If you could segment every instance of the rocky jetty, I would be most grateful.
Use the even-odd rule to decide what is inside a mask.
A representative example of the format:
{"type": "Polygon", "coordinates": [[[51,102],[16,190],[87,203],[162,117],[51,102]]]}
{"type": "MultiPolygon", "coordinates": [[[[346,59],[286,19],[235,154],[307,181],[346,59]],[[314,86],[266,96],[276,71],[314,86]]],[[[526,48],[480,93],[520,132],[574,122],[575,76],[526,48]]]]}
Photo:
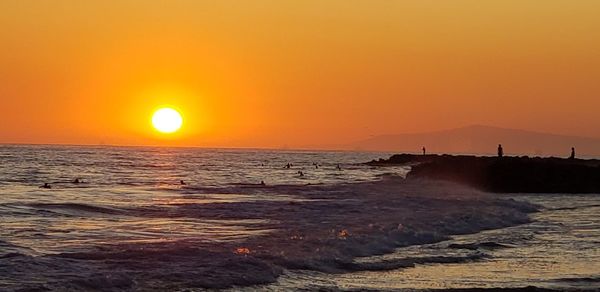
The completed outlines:
{"type": "Polygon", "coordinates": [[[431,178],[452,181],[472,186],[486,191],[508,193],[600,193],[600,160],[568,159],[551,157],[545,158],[524,156],[520,157],[485,157],[461,155],[424,155],[398,154],[386,159],[375,160],[368,163],[375,166],[398,165],[410,165],[411,169],[406,178],[431,178]]]}

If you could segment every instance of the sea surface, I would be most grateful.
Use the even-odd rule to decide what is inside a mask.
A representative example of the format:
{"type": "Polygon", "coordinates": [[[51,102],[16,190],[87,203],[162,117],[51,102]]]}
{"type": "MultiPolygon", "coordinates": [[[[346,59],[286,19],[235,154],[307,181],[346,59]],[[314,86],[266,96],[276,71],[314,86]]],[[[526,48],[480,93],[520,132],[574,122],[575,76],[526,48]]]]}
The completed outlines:
{"type": "MultiPolygon", "coordinates": [[[[273,198],[243,192],[260,186],[261,181],[269,185],[287,186],[313,184],[331,184],[374,180],[391,170],[367,167],[360,163],[376,158],[390,156],[384,153],[328,152],[164,148],[45,146],[0,146],[0,241],[20,247],[22,252],[34,255],[69,252],[86,249],[91,245],[117,241],[147,242],[197,237],[218,241],[239,239],[264,232],[216,219],[208,222],[183,218],[171,219],[128,216],[124,218],[112,215],[122,208],[132,209],[160,205],[176,205],[180,203],[249,202],[260,200],[294,200],[290,197],[280,196],[273,198]],[[201,197],[191,197],[196,191],[206,193],[206,189],[212,190],[201,197]],[[52,189],[39,188],[48,182],[52,189]],[[72,183],[77,178],[83,183],[72,183]]],[[[406,171],[397,168],[399,175],[406,171]]]]}
{"type": "MultiPolygon", "coordinates": [[[[289,205],[302,204],[310,200],[297,194],[300,186],[315,186],[334,193],[337,187],[381,181],[391,177],[402,178],[410,169],[406,167],[370,167],[362,163],[375,159],[388,157],[391,153],[175,148],[48,146],[22,146],[0,145],[0,291],[24,288],[56,290],[130,290],[139,287],[134,277],[126,276],[140,268],[130,263],[125,270],[118,260],[140,257],[134,262],[145,268],[154,263],[186,258],[185,265],[193,265],[190,250],[207,250],[207,255],[197,255],[204,260],[215,254],[218,247],[236,247],[235,243],[270,234],[277,226],[276,215],[289,205]],[[209,208],[196,206],[255,206],[241,216],[236,208],[209,208]],[[131,246],[143,246],[143,255],[131,253],[131,246]],[[106,270],[116,269],[115,276],[107,276],[106,270]],[[272,186],[277,187],[266,193],[259,189],[272,186]],[[39,188],[47,182],[51,188],[39,188]],[[182,248],[180,242],[190,243],[182,248]]],[[[448,256],[473,259],[381,271],[328,272],[297,269],[282,271],[278,278],[266,273],[262,285],[239,286],[234,290],[362,289],[385,290],[484,287],[521,287],[531,285],[558,289],[573,288],[600,288],[600,195],[506,194],[498,197],[539,204],[541,212],[531,214],[532,223],[453,237],[437,243],[404,247],[382,255],[357,258],[357,262],[393,261],[398,258],[448,256]]],[[[192,278],[212,273],[215,269],[200,270],[191,266],[186,269],[174,266],[182,286],[173,285],[172,290],[187,286],[192,278]],[[185,271],[197,271],[198,275],[185,271]]],[[[229,275],[211,275],[212,282],[191,283],[200,287],[212,286],[229,275]]],[[[158,277],[166,271],[153,271],[158,277]]]]}
{"type": "Polygon", "coordinates": [[[472,288],[518,288],[533,286],[562,291],[573,289],[597,291],[600,287],[600,195],[590,194],[573,195],[553,194],[536,194],[518,195],[513,194],[505,196],[536,203],[544,208],[539,212],[532,214],[533,223],[504,228],[484,231],[479,233],[455,236],[450,240],[432,244],[416,245],[397,249],[392,253],[380,256],[367,257],[357,260],[361,262],[377,262],[416,257],[455,256],[459,258],[484,256],[482,260],[439,264],[425,264],[410,268],[387,271],[367,271],[332,275],[310,271],[290,272],[280,278],[278,282],[267,287],[275,291],[287,288],[302,289],[321,287],[334,287],[339,289],[356,290],[366,289],[376,291],[382,290],[443,289],[472,288]]]}

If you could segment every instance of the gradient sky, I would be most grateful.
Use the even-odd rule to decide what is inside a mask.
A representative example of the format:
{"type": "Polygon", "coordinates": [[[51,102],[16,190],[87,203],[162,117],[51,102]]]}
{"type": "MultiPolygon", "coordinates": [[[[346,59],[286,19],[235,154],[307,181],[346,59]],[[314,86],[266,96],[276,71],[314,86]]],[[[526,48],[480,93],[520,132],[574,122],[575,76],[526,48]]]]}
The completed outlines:
{"type": "Polygon", "coordinates": [[[252,147],[318,147],[343,144],[375,135],[425,131],[480,124],[566,134],[600,137],[600,1],[475,0],[469,1],[308,1],[239,1],[0,0],[0,143],[43,143],[252,147]],[[149,126],[152,111],[162,105],[173,105],[184,114],[185,126],[174,136],[160,135],[149,126]]]}

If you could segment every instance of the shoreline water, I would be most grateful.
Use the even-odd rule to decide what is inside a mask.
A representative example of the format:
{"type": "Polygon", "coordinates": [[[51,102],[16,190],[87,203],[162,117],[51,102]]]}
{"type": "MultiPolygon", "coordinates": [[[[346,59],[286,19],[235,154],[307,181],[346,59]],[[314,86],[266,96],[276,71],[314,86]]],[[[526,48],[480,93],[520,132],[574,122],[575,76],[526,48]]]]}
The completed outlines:
{"type": "Polygon", "coordinates": [[[368,261],[363,259],[392,254],[398,247],[406,247],[448,239],[453,234],[467,234],[531,222],[530,214],[538,209],[530,203],[503,198],[451,182],[414,178],[404,179],[406,167],[376,168],[361,163],[373,159],[374,154],[320,153],[205,152],[196,150],[168,149],[158,150],[104,149],[100,152],[83,149],[25,148],[13,155],[12,148],[2,155],[7,163],[1,166],[0,199],[0,286],[8,290],[29,289],[76,290],[196,290],[234,287],[251,289],[276,285],[287,271],[318,271],[330,276],[350,274],[363,271],[391,271],[420,264],[483,261],[488,260],[486,254],[435,255],[368,261]],[[51,190],[37,189],[37,184],[46,181],[58,181],[51,190]],[[87,183],[74,185],[68,182],[75,175],[82,177],[87,183]],[[292,170],[283,168],[286,162],[293,162],[292,170]],[[298,178],[297,170],[301,170],[307,175],[298,178]],[[262,179],[267,181],[266,186],[256,184],[262,179]],[[186,185],[177,184],[182,177],[186,185]],[[314,161],[322,161],[317,169],[314,161]]]}
{"type": "MultiPolygon", "coordinates": [[[[446,239],[452,234],[464,234],[529,222],[527,214],[537,209],[528,203],[498,199],[481,192],[450,183],[418,180],[406,180],[394,176],[379,181],[330,186],[286,186],[261,189],[250,189],[249,193],[260,193],[273,197],[283,193],[300,200],[270,200],[236,203],[180,203],[169,206],[147,206],[141,209],[112,208],[111,215],[124,215],[148,218],[195,218],[202,220],[243,221],[261,219],[253,228],[268,232],[250,236],[245,239],[215,243],[193,239],[146,243],[96,244],[93,249],[39,256],[10,253],[1,256],[4,266],[0,271],[14,283],[27,283],[33,271],[38,281],[50,281],[58,274],[71,276],[54,284],[34,285],[27,288],[59,288],[80,289],[104,287],[104,289],[139,289],[224,288],[271,283],[285,270],[306,269],[330,273],[340,273],[365,270],[387,270],[413,266],[420,263],[450,262],[475,259],[469,258],[437,257],[373,263],[356,263],[355,258],[392,252],[396,247],[436,242],[446,239]],[[71,269],[81,265],[85,266],[89,271],[71,269]],[[47,264],[61,268],[48,270],[47,264]]],[[[64,210],[77,206],[58,206],[64,210]]],[[[56,206],[42,206],[52,211],[56,206]]],[[[101,210],[85,210],[91,212],[104,212],[101,210]]]]}
{"type": "MultiPolygon", "coordinates": [[[[453,236],[448,240],[436,243],[397,248],[393,253],[356,259],[362,262],[375,262],[392,261],[405,258],[428,258],[442,255],[460,258],[474,257],[473,260],[451,262],[418,264],[414,267],[383,271],[359,271],[342,274],[330,274],[306,271],[296,271],[283,275],[277,283],[269,286],[270,291],[278,291],[285,287],[294,290],[357,291],[527,291],[537,286],[538,291],[598,291],[600,275],[598,275],[600,250],[598,244],[600,220],[594,217],[600,209],[596,195],[520,194],[503,194],[502,196],[531,201],[544,206],[540,211],[531,214],[531,222],[504,228],[487,230],[471,234],[453,236]]],[[[247,291],[260,291],[260,289],[247,289],[247,291]]]]}

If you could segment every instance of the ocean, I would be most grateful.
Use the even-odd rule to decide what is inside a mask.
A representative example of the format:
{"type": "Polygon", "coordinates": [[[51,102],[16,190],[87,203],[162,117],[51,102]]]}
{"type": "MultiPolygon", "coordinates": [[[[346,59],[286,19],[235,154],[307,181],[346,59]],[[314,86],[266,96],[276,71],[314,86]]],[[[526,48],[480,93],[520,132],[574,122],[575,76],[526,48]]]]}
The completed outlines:
{"type": "Polygon", "coordinates": [[[494,288],[519,288],[533,286],[559,291],[580,289],[576,291],[597,291],[600,287],[600,215],[600,198],[595,194],[567,195],[559,194],[535,194],[519,195],[511,194],[510,197],[535,203],[543,207],[540,212],[532,214],[533,222],[511,227],[483,231],[479,233],[453,236],[451,239],[432,244],[416,245],[397,249],[391,254],[361,258],[365,262],[378,262],[420,257],[451,256],[461,258],[475,258],[479,260],[474,260],[417,265],[413,268],[384,271],[364,271],[331,275],[312,271],[291,272],[281,277],[277,283],[267,286],[272,291],[279,291],[292,287],[293,290],[305,289],[309,290],[318,287],[333,287],[344,290],[405,291],[437,289],[494,288]]]}
{"type": "Polygon", "coordinates": [[[135,147],[28,146],[0,145],[0,290],[123,291],[149,290],[194,291],[216,288],[239,290],[331,290],[360,289],[383,290],[494,287],[600,288],[600,197],[596,195],[503,194],[491,195],[448,183],[425,181],[404,182],[408,167],[371,167],[362,163],[375,159],[389,157],[390,153],[135,147]],[[39,188],[47,183],[50,188],[39,188]]]}

